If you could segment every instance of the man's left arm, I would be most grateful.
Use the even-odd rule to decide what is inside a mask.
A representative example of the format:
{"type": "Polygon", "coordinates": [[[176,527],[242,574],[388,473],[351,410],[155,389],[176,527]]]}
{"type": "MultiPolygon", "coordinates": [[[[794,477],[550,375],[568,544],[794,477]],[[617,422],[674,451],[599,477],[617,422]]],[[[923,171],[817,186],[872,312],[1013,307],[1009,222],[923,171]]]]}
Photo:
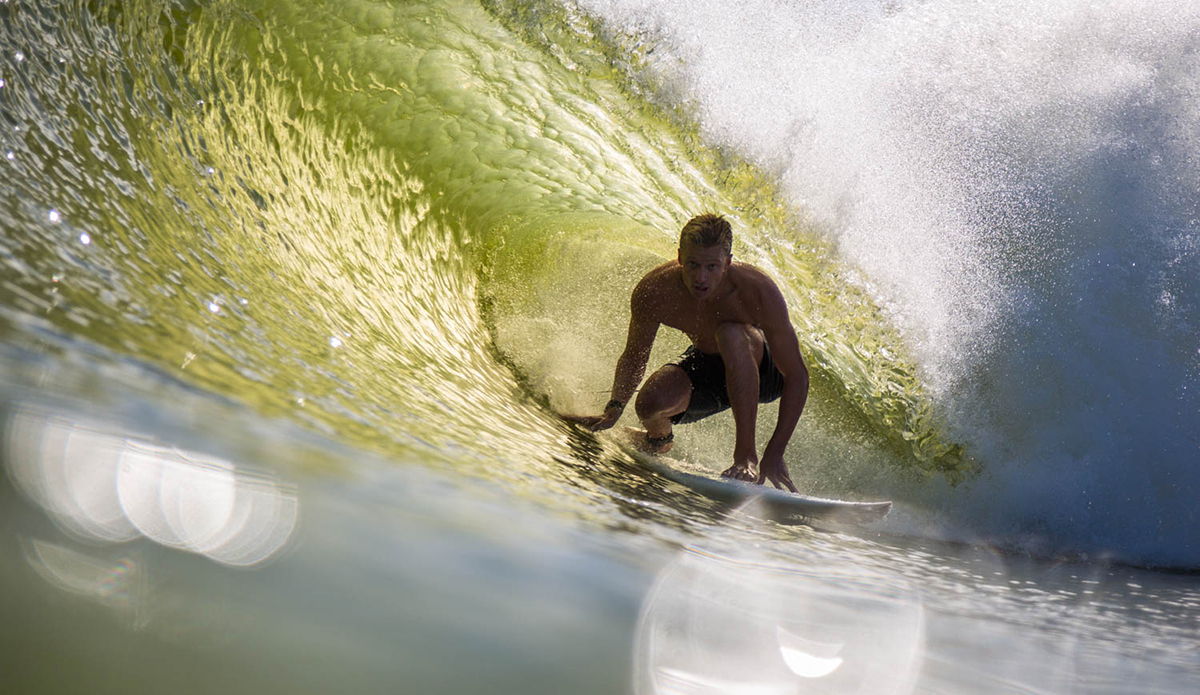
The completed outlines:
{"type": "Polygon", "coordinates": [[[760,325],[776,366],[784,378],[784,387],[780,402],[776,428],[764,450],[759,466],[760,470],[758,484],[769,480],[778,487],[786,487],[793,492],[797,491],[790,478],[784,459],[784,453],[805,406],[809,387],[809,375],[800,350],[796,332],[790,320],[785,299],[776,285],[769,281],[762,287],[762,313],[760,325]]]}

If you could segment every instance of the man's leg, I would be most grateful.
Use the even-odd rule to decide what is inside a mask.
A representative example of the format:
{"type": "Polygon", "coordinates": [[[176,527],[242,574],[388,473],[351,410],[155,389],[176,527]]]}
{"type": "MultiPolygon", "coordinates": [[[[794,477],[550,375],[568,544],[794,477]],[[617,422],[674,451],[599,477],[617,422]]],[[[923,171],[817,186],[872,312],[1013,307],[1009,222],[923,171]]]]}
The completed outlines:
{"type": "Polygon", "coordinates": [[[755,435],[759,394],[759,367],[764,351],[764,340],[760,330],[748,324],[727,322],[720,325],[716,333],[719,350],[725,364],[726,386],[735,423],[735,437],[734,466],[725,472],[732,477],[747,480],[756,480],[758,459],[755,435]]]}
{"type": "MultiPolygon", "coordinates": [[[[671,417],[683,412],[687,409],[691,397],[692,387],[690,380],[682,368],[673,364],[663,366],[648,378],[641,388],[635,402],[636,413],[646,430],[647,437],[660,440],[669,437],[672,431],[671,417]]],[[[670,443],[657,446],[649,445],[657,453],[665,453],[670,447],[670,443]]]]}

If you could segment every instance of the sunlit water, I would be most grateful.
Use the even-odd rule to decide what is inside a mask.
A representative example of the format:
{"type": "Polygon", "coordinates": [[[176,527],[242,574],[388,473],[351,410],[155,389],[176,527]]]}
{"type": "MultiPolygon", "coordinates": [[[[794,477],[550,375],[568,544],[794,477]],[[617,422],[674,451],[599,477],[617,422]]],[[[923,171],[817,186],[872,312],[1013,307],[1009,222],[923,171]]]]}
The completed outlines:
{"type": "MultiPolygon", "coordinates": [[[[1007,25],[976,3],[749,3],[713,14],[685,4],[452,2],[28,2],[0,1],[0,425],[0,664],[11,692],[1179,693],[1200,690],[1200,592],[1194,534],[1195,378],[1193,195],[1161,180],[1139,151],[1181,176],[1197,161],[1181,129],[1196,112],[1185,94],[1197,53],[1195,12],[1131,14],[1119,1],[1078,13],[1066,2],[1007,25]],[[784,527],[703,499],[639,466],[608,439],[568,428],[553,413],[601,405],[625,331],[628,291],[641,272],[671,255],[678,225],[701,208],[728,213],[740,234],[735,253],[768,269],[783,288],[814,376],[813,397],[788,455],[793,477],[807,492],[898,503],[888,521],[865,528],[784,527]],[[1168,382],[1167,405],[1121,430],[1088,372],[1106,369],[1134,405],[1168,382]],[[1014,126],[1022,114],[1039,113],[1064,164],[1055,176],[1020,175],[1015,150],[1045,151],[1046,142],[1014,126]],[[1159,354],[1123,342],[1113,363],[1092,352],[1078,369],[1057,342],[1085,333],[1098,340],[1133,327],[1159,354]],[[1124,68],[1088,82],[1053,50],[1015,58],[1042,34],[1124,68]],[[1054,74],[1095,128],[1085,129],[1035,101],[1039,70],[1054,74]],[[1085,151],[1140,185],[1105,199],[1085,151]],[[1111,220],[1134,219],[1154,195],[1165,205],[1128,237],[1111,220]],[[1000,108],[988,80],[1007,80],[1023,107],[1000,108]],[[1090,254],[1133,268],[1109,285],[1090,254]],[[1120,94],[1144,96],[1146,118],[1129,119],[1120,94]],[[1069,284],[1097,303],[1065,312],[1069,284]],[[1006,57],[993,74],[971,57],[994,50],[1006,57]],[[1022,353],[1047,321],[1057,339],[1022,353]],[[1081,188],[1089,195],[1055,208],[1055,192],[1081,188]],[[1018,390],[1038,373],[1062,390],[1018,390]],[[989,108],[998,118],[970,128],[970,118],[989,108]],[[729,33],[756,38],[720,52],[729,33]],[[1105,231],[1072,237],[1091,218],[1105,231]]],[[[716,468],[730,456],[732,428],[727,416],[681,430],[677,453],[716,468]]],[[[651,361],[662,362],[684,346],[664,331],[651,361]]]]}

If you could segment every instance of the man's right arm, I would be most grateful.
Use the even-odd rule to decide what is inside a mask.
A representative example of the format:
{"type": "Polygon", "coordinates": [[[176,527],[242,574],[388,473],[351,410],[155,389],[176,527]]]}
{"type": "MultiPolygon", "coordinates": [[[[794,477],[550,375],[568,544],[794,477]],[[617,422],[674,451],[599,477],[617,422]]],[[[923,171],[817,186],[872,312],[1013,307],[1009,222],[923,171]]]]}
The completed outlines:
{"type": "Polygon", "coordinates": [[[614,425],[633,396],[644,375],[650,352],[660,324],[654,310],[653,293],[650,286],[652,279],[647,275],[635,288],[631,297],[631,315],[625,348],[617,363],[611,394],[611,398],[602,415],[586,425],[594,431],[610,428],[614,425]]]}

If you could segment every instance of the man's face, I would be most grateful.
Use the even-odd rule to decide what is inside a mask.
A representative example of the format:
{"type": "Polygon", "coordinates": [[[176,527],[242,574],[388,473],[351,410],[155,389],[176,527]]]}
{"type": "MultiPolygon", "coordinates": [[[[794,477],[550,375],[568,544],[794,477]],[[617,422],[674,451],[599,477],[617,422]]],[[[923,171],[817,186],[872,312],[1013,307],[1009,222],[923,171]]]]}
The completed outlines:
{"type": "Polygon", "coordinates": [[[691,295],[700,300],[707,300],[713,297],[731,262],[731,257],[722,246],[708,247],[697,246],[686,240],[679,249],[678,260],[682,268],[685,285],[691,295]]]}

